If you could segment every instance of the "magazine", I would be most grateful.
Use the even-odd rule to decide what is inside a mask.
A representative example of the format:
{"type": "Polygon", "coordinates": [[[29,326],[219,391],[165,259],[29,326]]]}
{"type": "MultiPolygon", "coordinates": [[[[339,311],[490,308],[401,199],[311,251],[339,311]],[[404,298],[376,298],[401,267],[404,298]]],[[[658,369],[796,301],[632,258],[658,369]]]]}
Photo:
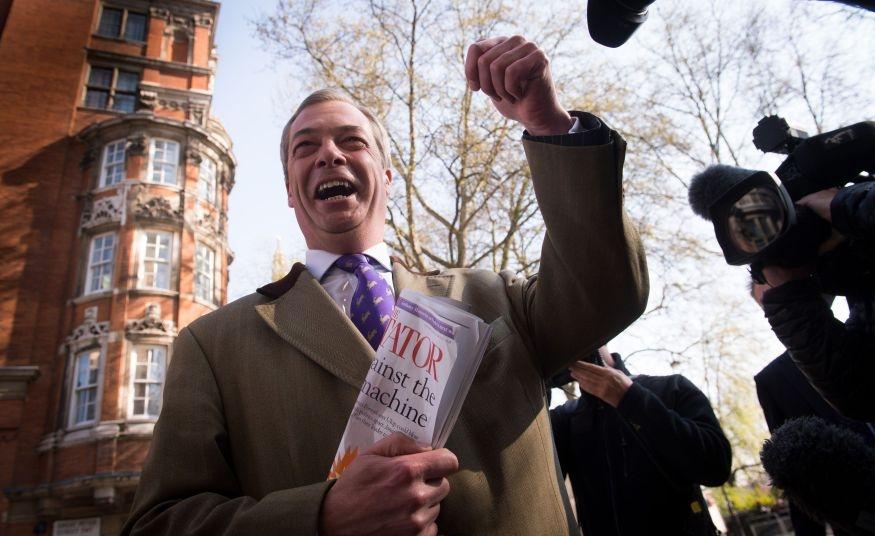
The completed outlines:
{"type": "Polygon", "coordinates": [[[428,296],[406,289],[400,293],[383,337],[354,406],[327,478],[338,478],[364,448],[395,432],[402,432],[414,440],[440,448],[445,445],[492,335],[490,326],[468,311],[464,303],[447,298],[428,296]]]}

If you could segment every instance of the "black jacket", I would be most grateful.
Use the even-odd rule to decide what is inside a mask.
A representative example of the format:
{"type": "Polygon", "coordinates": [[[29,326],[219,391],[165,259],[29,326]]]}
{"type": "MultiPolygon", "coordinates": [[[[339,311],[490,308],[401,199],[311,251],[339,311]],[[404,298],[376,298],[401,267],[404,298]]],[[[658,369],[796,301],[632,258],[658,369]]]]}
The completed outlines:
{"type": "MultiPolygon", "coordinates": [[[[819,395],[791,360],[789,354],[784,353],[770,363],[754,377],[758,396],[770,433],[789,420],[807,416],[818,416],[830,423],[846,427],[853,430],[865,438],[870,445],[875,445],[875,434],[866,424],[848,419],[840,414],[819,395]]],[[[825,536],[825,528],[823,523],[813,520],[791,503],[790,510],[794,531],[797,536],[825,536]]],[[[836,536],[846,534],[833,526],[833,531],[836,536]]]]}
{"type": "Polygon", "coordinates": [[[763,310],[773,330],[799,368],[823,397],[847,417],[865,421],[875,420],[875,302],[872,289],[875,284],[875,257],[875,183],[868,182],[842,188],[831,203],[833,226],[850,240],[834,253],[819,259],[817,277],[789,282],[763,293],[763,310]],[[828,304],[823,299],[820,293],[837,291],[846,295],[851,314],[846,325],[835,319],[828,304]]]}
{"type": "Polygon", "coordinates": [[[705,395],[683,376],[673,375],[663,377],[633,376],[633,383],[616,409],[588,395],[551,410],[551,420],[562,471],[570,476],[580,524],[586,536],[660,534],[687,535],[713,534],[713,528],[699,485],[718,486],[726,481],[730,474],[731,449],[705,395]]]}

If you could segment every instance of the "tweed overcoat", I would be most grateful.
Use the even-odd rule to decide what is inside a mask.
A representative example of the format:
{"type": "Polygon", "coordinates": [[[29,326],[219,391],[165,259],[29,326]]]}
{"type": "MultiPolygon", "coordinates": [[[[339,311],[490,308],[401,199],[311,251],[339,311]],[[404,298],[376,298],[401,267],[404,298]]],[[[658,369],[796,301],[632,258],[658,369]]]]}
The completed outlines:
{"type": "MultiPolygon", "coordinates": [[[[321,501],[332,484],[325,478],[358,392],[374,356],[373,350],[314,278],[299,264],[286,277],[193,322],[181,331],[172,351],[162,410],[125,534],[316,534],[321,501]]],[[[493,327],[492,339],[447,445],[459,458],[460,471],[449,478],[451,491],[442,503],[437,525],[441,534],[574,534],[578,532],[560,482],[542,380],[619,333],[645,309],[648,287],[645,257],[635,231],[623,211],[621,178],[625,144],[615,131],[610,144],[571,147],[524,140],[535,191],[546,226],[539,274],[530,278],[462,268],[417,275],[397,261],[392,265],[396,294],[405,288],[461,300],[493,327]]]]}

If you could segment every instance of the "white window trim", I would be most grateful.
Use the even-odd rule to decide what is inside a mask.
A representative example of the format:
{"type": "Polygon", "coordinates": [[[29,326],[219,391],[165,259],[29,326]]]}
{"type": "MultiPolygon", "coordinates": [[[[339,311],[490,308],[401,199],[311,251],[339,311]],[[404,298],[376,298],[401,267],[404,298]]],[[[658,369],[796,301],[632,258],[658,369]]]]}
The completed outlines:
{"type": "Polygon", "coordinates": [[[145,229],[138,232],[140,233],[137,242],[138,259],[138,265],[137,288],[148,290],[173,291],[175,286],[174,275],[175,273],[174,264],[177,258],[175,252],[175,247],[177,239],[175,232],[157,229],[145,229]],[[168,280],[168,287],[166,288],[145,285],[145,264],[147,261],[146,257],[147,235],[151,233],[158,233],[170,236],[170,242],[168,247],[169,253],[168,265],[169,269],[168,280]]]}
{"type": "Polygon", "coordinates": [[[84,290],[83,295],[89,295],[112,290],[112,283],[114,276],[115,264],[118,242],[115,232],[109,232],[93,236],[90,241],[86,261],[86,275],[84,283],[84,290]],[[95,243],[97,239],[106,236],[113,236],[113,251],[112,258],[109,263],[110,265],[110,284],[108,288],[91,289],[90,285],[93,273],[92,257],[94,252],[95,243]]]}
{"type": "MultiPolygon", "coordinates": [[[[158,415],[150,415],[146,414],[138,415],[134,413],[134,401],[136,390],[135,386],[138,382],[136,378],[136,371],[137,363],[136,359],[137,353],[140,349],[146,350],[150,348],[162,348],[164,351],[164,374],[161,382],[161,393],[159,396],[163,399],[163,393],[166,382],[166,374],[170,358],[170,346],[166,344],[148,343],[134,343],[130,345],[131,349],[129,353],[130,377],[128,388],[129,392],[127,408],[128,421],[157,421],[158,415]]],[[[164,403],[162,399],[159,409],[159,415],[164,403]]],[[[143,383],[158,383],[154,382],[144,381],[143,383]]],[[[148,403],[145,403],[144,408],[148,408],[148,403]]]]}
{"type": "MultiPolygon", "coordinates": [[[[125,180],[126,170],[126,152],[125,147],[126,143],[126,139],[119,139],[106,144],[103,149],[103,156],[101,160],[101,164],[100,179],[99,183],[100,187],[105,187],[114,186],[125,180]],[[123,171],[121,180],[114,183],[108,183],[107,165],[109,165],[107,162],[110,147],[114,146],[122,143],[123,158],[121,164],[123,171]]],[[[113,165],[118,165],[118,163],[114,163],[113,165]]]]}
{"type": "Polygon", "coordinates": [[[197,240],[195,250],[195,290],[194,294],[196,299],[206,302],[210,304],[215,304],[216,276],[216,260],[217,256],[214,248],[203,242],[197,240]],[[199,248],[204,248],[211,253],[212,262],[208,269],[208,273],[206,274],[209,278],[210,283],[209,294],[209,298],[204,298],[200,292],[199,279],[200,271],[197,261],[199,248]]]}
{"type": "Polygon", "coordinates": [[[198,167],[198,171],[197,194],[199,198],[213,205],[217,205],[218,191],[218,165],[214,159],[204,156],[198,167]],[[206,197],[201,196],[201,184],[207,182],[202,180],[204,164],[208,162],[212,164],[212,181],[206,197]]]}
{"type": "Polygon", "coordinates": [[[103,389],[104,367],[105,348],[103,344],[99,346],[89,346],[73,350],[70,355],[71,365],[70,369],[71,373],[69,381],[70,389],[68,404],[67,427],[68,430],[74,430],[93,426],[100,421],[103,389]],[[76,379],[77,373],[76,366],[77,358],[81,355],[93,351],[98,351],[98,368],[96,384],[95,407],[94,418],[90,420],[76,422],[76,416],[78,408],[76,405],[76,379]]]}
{"type": "MultiPolygon", "coordinates": [[[[175,140],[164,138],[151,138],[149,145],[149,153],[147,173],[145,178],[145,182],[168,186],[179,187],[179,175],[181,148],[181,143],[175,140]],[[155,160],[156,142],[159,142],[172,143],[176,145],[176,161],[172,163],[174,167],[173,174],[173,183],[153,181],[153,175],[155,160]]],[[[170,163],[163,161],[161,163],[170,163]]]]}

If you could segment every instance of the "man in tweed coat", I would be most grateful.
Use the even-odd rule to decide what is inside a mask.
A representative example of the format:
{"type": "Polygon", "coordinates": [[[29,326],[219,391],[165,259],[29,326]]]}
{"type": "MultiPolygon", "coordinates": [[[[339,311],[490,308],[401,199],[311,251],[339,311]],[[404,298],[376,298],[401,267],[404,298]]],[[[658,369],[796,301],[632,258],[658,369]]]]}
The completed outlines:
{"type": "Polygon", "coordinates": [[[544,399],[543,380],[577,357],[606,342],[633,321],[646,306],[647,279],[644,255],[636,234],[622,210],[621,176],[625,145],[619,135],[589,113],[567,113],[558,103],[546,57],[536,45],[519,36],[485,39],[470,46],[464,67],[469,88],[487,94],[501,114],[524,125],[523,142],[546,229],[539,275],[527,279],[480,270],[454,269],[420,275],[389,256],[383,240],[388,189],[391,179],[385,130],[370,112],[336,91],[317,91],[301,104],[284,131],[281,149],[289,201],[309,248],[305,265],[299,264],[283,279],[198,320],[179,333],[168,374],[163,409],[125,534],[576,534],[577,530],[560,481],[544,399]],[[434,450],[395,434],[360,455],[337,481],[324,479],[375,351],[347,316],[356,278],[335,266],[338,257],[361,253],[396,293],[406,288],[463,301],[494,329],[491,342],[445,449],[434,450]]]}

